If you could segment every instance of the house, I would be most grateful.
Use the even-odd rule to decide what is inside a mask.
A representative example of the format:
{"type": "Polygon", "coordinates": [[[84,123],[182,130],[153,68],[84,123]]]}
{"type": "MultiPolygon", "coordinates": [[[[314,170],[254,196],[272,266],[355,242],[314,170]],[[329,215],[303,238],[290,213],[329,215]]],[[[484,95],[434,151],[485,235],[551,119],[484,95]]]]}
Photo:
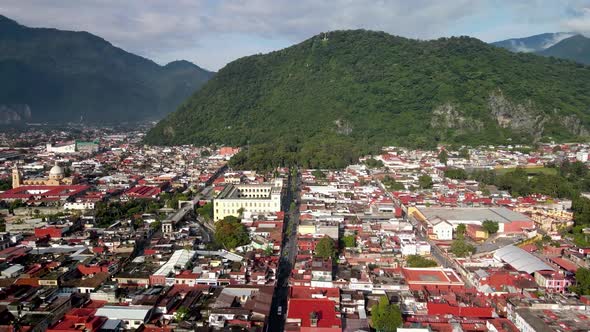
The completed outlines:
{"type": "Polygon", "coordinates": [[[327,299],[289,299],[285,330],[294,331],[306,331],[331,332],[342,331],[342,325],[340,313],[336,311],[335,303],[331,300],[327,299]]]}
{"type": "Polygon", "coordinates": [[[153,313],[153,306],[105,306],[96,310],[95,316],[100,316],[107,317],[111,320],[120,320],[122,324],[123,329],[136,329],[146,322],[150,319],[153,313]]]}
{"type": "Polygon", "coordinates": [[[437,220],[433,221],[432,231],[438,240],[452,240],[453,238],[453,225],[449,222],[448,221],[443,219],[437,218],[437,220]]]}

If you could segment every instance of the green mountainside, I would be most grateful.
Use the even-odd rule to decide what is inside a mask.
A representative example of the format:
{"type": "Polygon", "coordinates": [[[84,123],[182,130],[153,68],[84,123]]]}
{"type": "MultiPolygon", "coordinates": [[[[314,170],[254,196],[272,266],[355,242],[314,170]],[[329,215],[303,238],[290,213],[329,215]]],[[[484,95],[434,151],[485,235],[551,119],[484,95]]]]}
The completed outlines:
{"type": "Polygon", "coordinates": [[[146,142],[152,144],[223,144],[249,146],[232,160],[233,166],[263,168],[294,163],[309,167],[342,167],[362,153],[375,150],[380,146],[394,144],[412,147],[430,147],[440,143],[481,144],[528,142],[551,139],[572,140],[587,136],[590,123],[590,68],[567,61],[508,51],[469,37],[457,37],[426,41],[419,41],[394,36],[381,32],[357,30],[331,32],[313,37],[297,45],[272,53],[241,58],[227,65],[175,112],[169,115],[147,134],[146,142]]]}
{"type": "Polygon", "coordinates": [[[12,123],[20,121],[76,122],[82,119],[87,122],[109,122],[157,119],[176,109],[178,105],[205,83],[214,74],[186,61],[177,61],[162,67],[152,61],[125,51],[96,36],[86,32],[75,32],[41,28],[28,28],[0,15],[0,123],[12,123]]]}
{"type": "Polygon", "coordinates": [[[585,64],[590,64],[590,38],[580,35],[576,35],[569,38],[565,39],[554,45],[542,51],[537,53],[544,56],[552,56],[558,58],[568,59],[585,64]]]}

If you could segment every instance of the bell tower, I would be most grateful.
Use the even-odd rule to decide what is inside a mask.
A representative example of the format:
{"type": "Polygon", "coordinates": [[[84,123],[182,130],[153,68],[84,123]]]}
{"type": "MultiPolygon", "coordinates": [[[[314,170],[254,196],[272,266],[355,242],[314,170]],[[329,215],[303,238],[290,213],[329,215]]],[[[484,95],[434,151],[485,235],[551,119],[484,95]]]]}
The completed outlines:
{"type": "Polygon", "coordinates": [[[17,188],[21,186],[21,174],[17,164],[16,163],[12,171],[12,186],[13,188],[17,188]]]}

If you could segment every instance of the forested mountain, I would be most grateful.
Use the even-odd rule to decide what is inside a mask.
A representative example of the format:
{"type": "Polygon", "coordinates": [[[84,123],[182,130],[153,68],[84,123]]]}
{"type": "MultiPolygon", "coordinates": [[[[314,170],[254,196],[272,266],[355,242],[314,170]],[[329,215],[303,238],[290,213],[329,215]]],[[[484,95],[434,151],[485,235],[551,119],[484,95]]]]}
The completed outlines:
{"type": "Polygon", "coordinates": [[[515,38],[493,43],[491,44],[500,47],[505,48],[514,52],[524,52],[535,53],[544,56],[552,56],[558,58],[571,60],[585,64],[590,64],[590,39],[584,36],[578,34],[561,32],[559,33],[547,33],[524,38],[515,38]]]}
{"type": "Polygon", "coordinates": [[[127,52],[92,34],[85,32],[75,32],[41,28],[28,28],[0,15],[0,123],[9,123],[21,121],[63,122],[67,121],[106,122],[131,121],[157,119],[176,109],[179,105],[214,74],[185,61],[179,61],[161,66],[150,60],[127,52]]]}
{"type": "Polygon", "coordinates": [[[542,51],[537,53],[544,56],[551,56],[559,58],[567,59],[586,64],[590,64],[590,38],[580,35],[576,35],[569,38],[565,39],[554,45],[542,51]]]}
{"type": "Polygon", "coordinates": [[[483,144],[530,142],[541,140],[571,140],[587,136],[590,123],[590,68],[567,61],[508,51],[469,37],[457,37],[426,41],[411,40],[379,32],[356,30],[325,33],[288,48],[267,54],[241,58],[227,65],[175,112],[169,115],[147,134],[146,142],[153,144],[215,143],[248,146],[248,150],[233,159],[233,166],[267,168],[282,164],[298,163],[308,167],[342,167],[362,153],[373,150],[382,145],[395,144],[413,147],[430,147],[438,143],[483,144]]]}

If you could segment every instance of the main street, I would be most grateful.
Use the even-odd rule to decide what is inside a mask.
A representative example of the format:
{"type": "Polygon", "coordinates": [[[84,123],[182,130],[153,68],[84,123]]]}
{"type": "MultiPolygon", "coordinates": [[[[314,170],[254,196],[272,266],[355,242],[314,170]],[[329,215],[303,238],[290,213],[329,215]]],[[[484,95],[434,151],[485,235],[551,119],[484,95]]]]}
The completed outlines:
{"type": "Polygon", "coordinates": [[[294,179],[290,174],[289,179],[288,188],[283,201],[283,211],[286,211],[285,217],[284,232],[283,240],[276,285],[267,326],[267,331],[284,331],[285,318],[287,307],[287,301],[289,289],[288,284],[297,251],[297,228],[299,221],[300,183],[300,178],[298,170],[294,179]],[[281,313],[277,312],[279,307],[281,307],[281,313]]]}

